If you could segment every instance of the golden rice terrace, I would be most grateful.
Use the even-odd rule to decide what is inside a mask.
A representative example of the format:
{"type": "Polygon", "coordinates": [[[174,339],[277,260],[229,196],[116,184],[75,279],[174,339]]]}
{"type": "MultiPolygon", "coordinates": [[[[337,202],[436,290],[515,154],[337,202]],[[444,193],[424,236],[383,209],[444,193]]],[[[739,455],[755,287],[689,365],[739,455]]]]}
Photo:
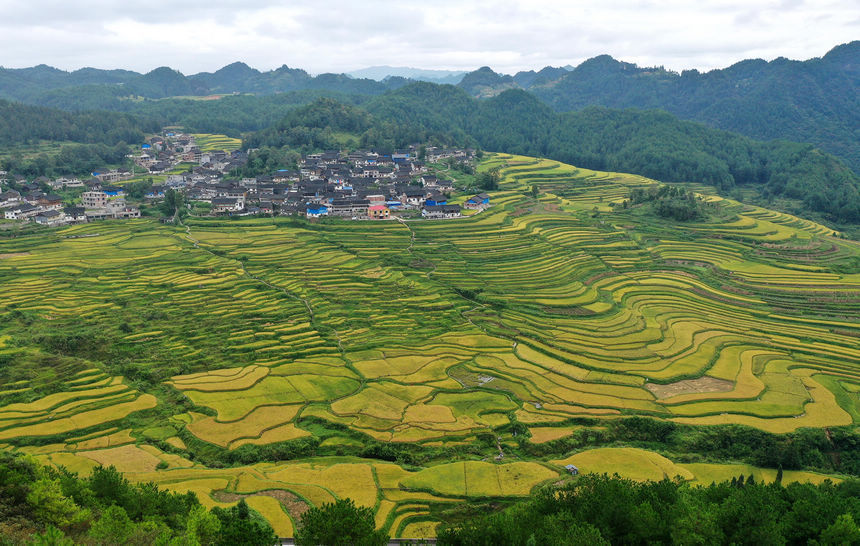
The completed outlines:
{"type": "MultiPolygon", "coordinates": [[[[502,181],[489,209],[469,217],[439,221],[310,223],[291,219],[191,219],[179,227],[148,220],[88,224],[0,239],[0,380],[0,443],[83,473],[99,464],[114,464],[133,479],[156,482],[170,489],[196,492],[207,505],[226,505],[245,497],[286,537],[306,507],[346,496],[376,510],[377,524],[396,536],[432,536],[438,507],[463,499],[525,496],[538,484],[560,480],[571,460],[586,470],[625,472],[625,460],[634,476],[676,475],[703,482],[728,471],[715,464],[682,464],[648,451],[570,452],[525,459],[509,455],[519,440],[541,445],[631,414],[687,425],[740,424],[774,433],[855,424],[860,418],[860,246],[813,222],[716,197],[706,188],[695,188],[715,212],[706,223],[675,223],[620,206],[632,190],[657,183],[639,176],[595,172],[534,158],[493,155],[480,168],[501,167],[502,181]],[[450,458],[422,466],[392,464],[360,451],[369,444],[439,450],[450,458]],[[281,450],[257,462],[240,455],[268,446],[281,450]],[[295,445],[314,446],[316,457],[287,456],[295,445]],[[483,456],[465,448],[489,441],[483,456]]],[[[801,473],[788,479],[817,479],[801,473]]]]}

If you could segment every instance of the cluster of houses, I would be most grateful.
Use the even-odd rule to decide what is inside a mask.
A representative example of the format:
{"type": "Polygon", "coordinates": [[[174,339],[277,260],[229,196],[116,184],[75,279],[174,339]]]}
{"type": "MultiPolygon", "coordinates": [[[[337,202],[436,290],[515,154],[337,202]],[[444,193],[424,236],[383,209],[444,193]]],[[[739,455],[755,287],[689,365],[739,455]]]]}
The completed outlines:
{"type": "MultiPolygon", "coordinates": [[[[316,218],[334,216],[355,219],[386,220],[396,213],[433,219],[461,217],[462,208],[481,210],[490,206],[490,197],[484,193],[473,196],[461,205],[448,203],[454,183],[429,172],[425,162],[420,161],[415,147],[388,154],[365,151],[346,153],[334,151],[305,155],[298,161],[298,168],[251,178],[229,179],[225,176],[246,164],[249,156],[244,152],[201,152],[192,135],[165,132],[163,136],[151,137],[132,158],[136,166],[151,174],[165,173],[181,163],[194,162],[198,164],[187,172],[168,174],[164,183],[152,186],[142,198],[148,202],[163,198],[169,189],[183,193],[187,201],[208,202],[214,215],[286,214],[316,218]]],[[[122,182],[137,174],[126,169],[101,169],[86,180],[65,177],[52,180],[43,177],[29,182],[18,177],[11,179],[0,172],[0,214],[3,219],[31,221],[50,226],[104,219],[138,218],[141,210],[128,204],[122,182]],[[79,205],[66,206],[59,195],[41,190],[59,191],[77,188],[83,190],[79,205]]],[[[426,150],[426,160],[435,162],[448,158],[469,161],[475,157],[472,150],[431,148],[426,150]]]]}
{"type": "MultiPolygon", "coordinates": [[[[446,203],[453,189],[453,183],[428,172],[426,165],[417,159],[416,149],[412,148],[388,154],[381,154],[370,151],[358,151],[349,154],[333,151],[304,155],[295,170],[282,170],[268,175],[238,180],[225,180],[219,170],[203,165],[186,174],[169,176],[163,187],[154,187],[152,191],[155,196],[169,188],[184,191],[188,201],[210,202],[214,214],[240,215],[245,214],[302,214],[310,218],[334,216],[356,219],[388,219],[396,212],[413,210],[428,218],[450,218],[461,216],[461,206],[446,203]]],[[[434,161],[450,157],[466,160],[473,158],[472,150],[431,150],[426,153],[434,161]]],[[[464,207],[478,209],[489,207],[489,195],[481,194],[466,201],[464,207]]]]}
{"type": "Polygon", "coordinates": [[[5,220],[31,221],[41,225],[54,226],[87,222],[92,220],[141,217],[139,209],[127,205],[120,188],[107,186],[102,187],[98,181],[89,181],[83,184],[88,189],[82,195],[82,206],[65,206],[60,195],[49,193],[36,189],[42,186],[32,183],[24,183],[18,186],[22,191],[11,189],[0,192],[0,213],[5,220]]]}
{"type": "Polygon", "coordinates": [[[150,174],[157,175],[167,173],[181,163],[192,163],[200,165],[202,169],[223,174],[245,165],[249,159],[247,153],[238,150],[233,152],[219,151],[203,152],[198,145],[194,135],[182,133],[165,131],[163,136],[154,136],[141,146],[140,152],[131,157],[135,165],[140,167],[150,174]]]}

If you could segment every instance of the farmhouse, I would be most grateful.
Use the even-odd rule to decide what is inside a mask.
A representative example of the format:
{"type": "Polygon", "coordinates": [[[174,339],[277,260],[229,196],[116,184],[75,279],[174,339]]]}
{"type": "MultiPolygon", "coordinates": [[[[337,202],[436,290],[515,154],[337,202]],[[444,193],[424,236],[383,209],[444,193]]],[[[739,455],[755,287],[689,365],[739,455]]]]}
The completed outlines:
{"type": "Polygon", "coordinates": [[[4,192],[0,193],[0,207],[5,207],[17,203],[21,201],[21,194],[17,191],[13,190],[9,190],[4,192]]]}
{"type": "Polygon", "coordinates": [[[373,205],[367,208],[368,216],[372,219],[386,219],[390,218],[390,210],[387,206],[383,205],[373,205]]]}
{"type": "Polygon", "coordinates": [[[422,216],[425,218],[456,218],[461,216],[461,207],[458,205],[426,205],[422,210],[422,216]]]}
{"type": "Polygon", "coordinates": [[[60,177],[53,181],[50,185],[54,188],[72,188],[83,187],[84,183],[80,180],[76,178],[70,179],[64,177],[60,177]]]}
{"type": "Polygon", "coordinates": [[[442,194],[438,192],[434,191],[430,193],[425,201],[425,205],[428,206],[443,205],[447,204],[447,198],[442,194]]]}
{"type": "Polygon", "coordinates": [[[426,198],[426,190],[419,187],[408,187],[403,190],[400,195],[400,198],[403,203],[413,206],[421,206],[424,202],[426,198]]]}
{"type": "Polygon", "coordinates": [[[317,204],[308,204],[306,210],[306,214],[307,218],[318,218],[328,214],[328,209],[325,205],[317,204]]]}
{"type": "Polygon", "coordinates": [[[360,199],[333,199],[328,209],[328,215],[350,217],[359,216],[366,216],[369,204],[370,204],[368,200],[360,199]]]}
{"type": "Polygon", "coordinates": [[[49,226],[56,226],[64,223],[64,214],[56,210],[46,210],[35,215],[34,220],[37,224],[49,226]]]}
{"type": "Polygon", "coordinates": [[[155,199],[160,198],[165,196],[165,190],[164,186],[157,185],[153,185],[150,189],[145,195],[144,197],[148,199],[155,199]]]}
{"type": "Polygon", "coordinates": [[[86,210],[85,214],[88,221],[108,219],[140,218],[140,212],[137,208],[127,206],[124,199],[120,198],[108,202],[106,206],[90,210],[86,210]]]}
{"type": "Polygon", "coordinates": [[[68,223],[83,223],[87,221],[86,210],[82,207],[69,206],[62,209],[68,223]]]}
{"type": "Polygon", "coordinates": [[[469,198],[464,204],[465,208],[477,210],[484,210],[490,206],[490,196],[486,193],[482,193],[469,198]]]}
{"type": "Polygon", "coordinates": [[[4,218],[7,219],[16,220],[29,218],[36,215],[40,210],[39,208],[28,203],[20,203],[8,208],[4,210],[4,218]]]}
{"type": "Polygon", "coordinates": [[[100,191],[89,191],[83,193],[81,197],[83,206],[88,209],[93,209],[104,208],[107,203],[107,194],[100,191]]]}
{"type": "Polygon", "coordinates": [[[37,204],[47,207],[52,208],[60,208],[62,205],[62,197],[56,194],[47,194],[40,196],[37,200],[37,204]]]}
{"type": "Polygon", "coordinates": [[[96,178],[102,183],[109,182],[117,182],[131,178],[131,173],[126,169],[102,169],[99,171],[91,173],[96,178]]]}
{"type": "Polygon", "coordinates": [[[217,214],[222,213],[228,213],[239,212],[244,209],[244,200],[230,197],[216,197],[212,199],[212,211],[217,214]]]}
{"type": "Polygon", "coordinates": [[[115,186],[103,186],[101,191],[107,195],[107,196],[111,197],[115,197],[120,196],[124,194],[123,188],[115,186]]]}

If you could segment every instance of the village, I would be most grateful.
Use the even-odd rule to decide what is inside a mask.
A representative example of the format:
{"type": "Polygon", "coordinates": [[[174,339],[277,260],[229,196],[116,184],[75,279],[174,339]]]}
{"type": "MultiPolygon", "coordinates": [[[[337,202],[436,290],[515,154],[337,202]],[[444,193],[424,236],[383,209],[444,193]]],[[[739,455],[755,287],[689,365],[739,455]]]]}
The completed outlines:
{"type": "Polygon", "coordinates": [[[189,212],[198,215],[246,216],[251,215],[300,215],[308,218],[335,217],[354,220],[384,220],[398,218],[444,219],[461,217],[465,210],[480,211],[490,206],[490,196],[480,192],[456,204],[448,203],[453,193],[464,188],[455,188],[454,181],[439,176],[438,169],[427,165],[453,164],[474,165],[475,150],[412,146],[389,154],[364,150],[349,152],[331,151],[302,155],[296,163],[296,167],[254,177],[236,176],[248,162],[249,154],[242,151],[201,151],[194,135],[165,131],[162,135],[152,137],[129,157],[133,168],[104,168],[86,179],[62,177],[55,179],[40,177],[32,180],[0,171],[0,214],[3,219],[49,226],[55,226],[111,219],[139,218],[171,192],[179,193],[189,212]],[[133,191],[133,181],[150,180],[143,191],[133,191]]]}

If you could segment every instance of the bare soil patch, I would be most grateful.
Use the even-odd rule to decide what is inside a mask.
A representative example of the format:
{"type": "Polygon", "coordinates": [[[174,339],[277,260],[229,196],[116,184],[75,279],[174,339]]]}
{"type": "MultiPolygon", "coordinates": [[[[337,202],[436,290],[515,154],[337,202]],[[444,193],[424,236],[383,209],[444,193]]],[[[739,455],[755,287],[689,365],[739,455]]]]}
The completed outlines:
{"type": "Polygon", "coordinates": [[[268,496],[274,498],[280,502],[280,503],[297,522],[305,512],[310,508],[306,502],[291,492],[284,490],[266,490],[248,494],[239,494],[221,490],[219,491],[214,491],[210,494],[214,499],[220,502],[236,502],[241,499],[256,496],[268,496]]]}
{"type": "Polygon", "coordinates": [[[688,394],[728,392],[734,388],[734,383],[731,381],[708,377],[704,377],[695,379],[684,380],[669,384],[646,383],[645,387],[660,399],[668,398],[679,395],[688,394]]]}

